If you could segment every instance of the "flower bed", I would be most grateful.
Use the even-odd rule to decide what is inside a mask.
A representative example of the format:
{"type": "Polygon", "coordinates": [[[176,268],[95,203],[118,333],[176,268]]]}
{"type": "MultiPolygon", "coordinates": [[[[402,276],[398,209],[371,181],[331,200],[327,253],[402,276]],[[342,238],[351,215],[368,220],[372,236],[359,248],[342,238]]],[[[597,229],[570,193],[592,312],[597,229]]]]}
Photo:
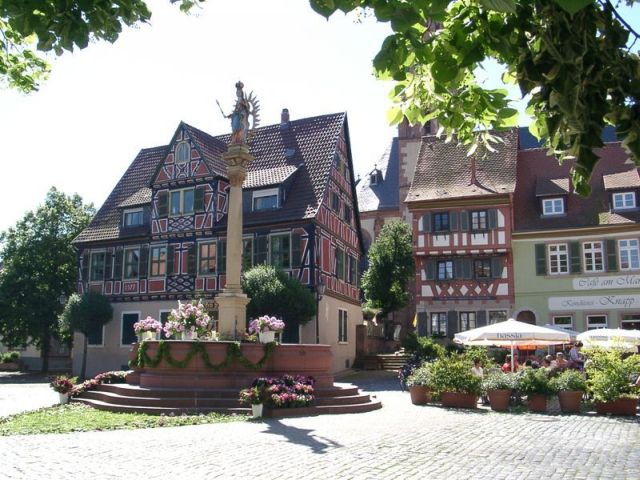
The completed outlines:
{"type": "Polygon", "coordinates": [[[284,375],[280,377],[260,377],[255,379],[252,383],[251,387],[240,392],[240,398],[243,403],[254,405],[263,403],[272,408],[287,408],[306,407],[311,405],[314,400],[314,391],[313,386],[315,382],[314,377],[300,376],[284,375]]]}

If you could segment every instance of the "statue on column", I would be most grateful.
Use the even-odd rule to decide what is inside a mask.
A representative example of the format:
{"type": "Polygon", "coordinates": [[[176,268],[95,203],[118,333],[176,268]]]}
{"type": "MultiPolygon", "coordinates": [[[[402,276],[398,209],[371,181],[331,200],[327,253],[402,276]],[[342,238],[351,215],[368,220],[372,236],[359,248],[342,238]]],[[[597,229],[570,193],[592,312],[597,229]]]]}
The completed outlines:
{"type": "Polygon", "coordinates": [[[230,142],[231,145],[238,145],[247,144],[252,138],[259,123],[259,113],[260,107],[259,102],[252,92],[247,96],[243,90],[244,84],[240,81],[236,83],[236,101],[234,109],[229,116],[225,114],[217,100],[217,103],[223,116],[231,119],[232,132],[230,142]],[[252,121],[250,125],[250,117],[252,121]]]}

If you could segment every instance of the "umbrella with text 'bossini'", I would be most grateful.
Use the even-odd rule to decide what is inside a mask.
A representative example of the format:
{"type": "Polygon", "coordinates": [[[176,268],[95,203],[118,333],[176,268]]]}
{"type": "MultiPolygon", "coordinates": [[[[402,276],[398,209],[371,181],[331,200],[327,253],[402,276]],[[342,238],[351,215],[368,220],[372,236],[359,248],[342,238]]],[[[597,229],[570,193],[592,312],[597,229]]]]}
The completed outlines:
{"type": "Polygon", "coordinates": [[[566,332],[540,326],[517,321],[513,319],[510,319],[505,321],[455,334],[454,338],[454,342],[465,345],[492,346],[490,345],[511,347],[512,359],[512,370],[514,361],[513,354],[514,348],[521,345],[532,346],[540,346],[570,343],[570,334],[566,332]]]}

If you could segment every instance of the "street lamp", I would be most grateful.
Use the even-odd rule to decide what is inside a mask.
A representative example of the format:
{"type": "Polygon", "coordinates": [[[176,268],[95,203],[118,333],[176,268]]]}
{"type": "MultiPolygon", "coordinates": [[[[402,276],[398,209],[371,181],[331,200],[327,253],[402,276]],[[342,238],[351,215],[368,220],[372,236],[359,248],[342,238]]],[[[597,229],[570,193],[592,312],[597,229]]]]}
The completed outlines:
{"type": "Polygon", "coordinates": [[[326,286],[322,277],[320,277],[319,281],[316,287],[316,311],[317,309],[316,318],[316,344],[320,344],[319,337],[319,316],[320,318],[319,304],[324,295],[326,290],[326,286]]]}

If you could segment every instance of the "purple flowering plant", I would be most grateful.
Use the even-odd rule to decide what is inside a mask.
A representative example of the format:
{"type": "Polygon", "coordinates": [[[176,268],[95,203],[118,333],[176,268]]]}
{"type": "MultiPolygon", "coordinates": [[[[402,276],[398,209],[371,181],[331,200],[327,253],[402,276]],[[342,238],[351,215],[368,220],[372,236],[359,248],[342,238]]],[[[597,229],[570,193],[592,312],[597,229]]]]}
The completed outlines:
{"type": "Polygon", "coordinates": [[[160,333],[162,329],[162,325],[160,321],[157,320],[150,316],[147,316],[146,318],[134,323],[133,327],[136,334],[139,334],[143,332],[153,332],[160,333]]]}
{"type": "Polygon", "coordinates": [[[273,408],[282,408],[305,407],[311,405],[314,399],[314,391],[313,386],[315,381],[313,377],[285,375],[278,377],[259,377],[254,380],[250,388],[241,391],[240,396],[241,403],[252,404],[265,403],[273,408]]]}
{"type": "Polygon", "coordinates": [[[51,380],[50,386],[53,390],[61,394],[69,394],[73,390],[76,379],[76,377],[56,376],[51,380]]]}
{"type": "Polygon", "coordinates": [[[272,316],[265,315],[254,319],[250,322],[249,329],[249,333],[254,334],[269,332],[269,331],[278,332],[282,331],[285,327],[284,321],[276,317],[272,316]]]}
{"type": "Polygon", "coordinates": [[[196,333],[200,336],[204,335],[211,330],[212,323],[210,317],[205,310],[201,300],[196,305],[195,301],[183,304],[178,300],[178,308],[172,310],[164,327],[165,336],[168,338],[177,333],[181,333],[188,330],[192,332],[196,333]]]}

